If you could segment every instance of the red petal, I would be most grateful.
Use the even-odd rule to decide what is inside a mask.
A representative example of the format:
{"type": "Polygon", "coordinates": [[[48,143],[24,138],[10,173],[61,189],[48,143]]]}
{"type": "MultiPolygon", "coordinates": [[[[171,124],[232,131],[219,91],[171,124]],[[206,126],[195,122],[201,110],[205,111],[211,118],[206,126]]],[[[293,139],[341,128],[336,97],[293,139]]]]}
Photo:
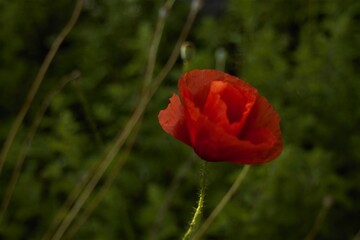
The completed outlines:
{"type": "Polygon", "coordinates": [[[190,145],[188,130],[186,125],[183,105],[181,103],[179,96],[175,94],[173,94],[173,95],[170,99],[169,98],[170,102],[168,106],[165,110],[160,111],[158,115],[159,122],[164,131],[181,141],[189,145],[190,145]]]}
{"type": "Polygon", "coordinates": [[[279,124],[279,118],[277,114],[268,103],[265,98],[260,97],[255,104],[256,108],[250,114],[248,118],[247,123],[244,127],[246,135],[240,137],[230,134],[217,124],[213,122],[206,116],[201,114],[198,108],[194,106],[190,99],[184,100],[187,123],[192,145],[196,153],[205,160],[210,161],[224,161],[243,164],[258,164],[267,162],[276,158],[282,152],[282,142],[279,124]],[[263,119],[265,118],[272,118],[270,119],[263,119]]]}
{"type": "MultiPolygon", "coordinates": [[[[182,119],[182,123],[177,125],[187,126],[187,141],[182,141],[192,146],[197,154],[206,161],[225,161],[244,164],[258,164],[271,161],[281,153],[282,147],[282,142],[279,124],[280,118],[264,97],[259,97],[256,89],[239,79],[230,75],[214,70],[194,70],[183,75],[179,81],[179,87],[180,93],[184,106],[181,117],[186,119],[186,125],[182,119]],[[231,97],[223,92],[217,96],[210,91],[211,82],[218,81],[230,83],[231,86],[242,90],[243,97],[240,101],[246,101],[245,105],[238,106],[236,102],[240,97],[230,89],[231,97]],[[235,120],[234,124],[241,124],[242,128],[240,134],[232,134],[224,128],[223,124],[218,124],[223,122],[223,118],[219,115],[218,110],[226,115],[228,120],[235,120]],[[225,110],[223,103],[232,110],[238,107],[242,109],[241,115],[240,113],[225,110]],[[217,104],[219,108],[215,111],[210,110],[211,104],[217,104]],[[209,96],[209,106],[206,106],[206,101],[209,96]],[[250,96],[256,96],[254,100],[250,96]]],[[[180,140],[173,132],[162,128],[180,140]]]]}
{"type": "Polygon", "coordinates": [[[204,115],[208,116],[211,121],[222,127],[229,133],[237,136],[244,125],[251,110],[251,109],[255,102],[257,97],[257,93],[250,92],[243,88],[236,87],[227,82],[219,81],[215,81],[211,83],[211,84],[208,96],[202,112],[204,115]]]}
{"type": "Polygon", "coordinates": [[[274,134],[276,138],[281,138],[281,132],[279,124],[280,120],[280,116],[278,114],[265,98],[266,97],[261,96],[257,100],[251,111],[246,125],[243,130],[241,138],[243,139],[247,139],[247,137],[251,135],[253,130],[259,129],[263,129],[265,128],[270,130],[274,134]]]}
{"type": "Polygon", "coordinates": [[[242,132],[240,138],[251,141],[255,143],[261,141],[261,139],[270,139],[269,137],[261,136],[259,135],[267,135],[272,134],[274,144],[272,156],[268,156],[271,158],[275,158],[281,153],[283,146],[280,125],[280,117],[274,109],[269,103],[265,97],[261,96],[256,102],[249,116],[247,123],[244,127],[242,132]]]}
{"type": "Polygon", "coordinates": [[[198,121],[199,122],[194,123],[196,131],[192,134],[194,139],[193,146],[195,151],[202,159],[209,161],[224,161],[242,164],[258,164],[267,162],[272,160],[280,154],[281,150],[276,144],[274,136],[266,136],[269,141],[258,144],[247,140],[241,140],[236,137],[229,134],[213,123],[203,118],[198,121]]]}
{"type": "Polygon", "coordinates": [[[203,108],[201,112],[205,115],[213,122],[227,130],[229,133],[233,133],[232,132],[227,114],[228,108],[226,104],[221,98],[221,94],[227,86],[227,84],[221,81],[216,81],[211,83],[210,90],[203,108]]]}
{"type": "Polygon", "coordinates": [[[246,88],[255,93],[257,93],[256,89],[247,83],[236,77],[220,71],[216,70],[204,69],[206,70],[193,70],[184,74],[179,80],[178,86],[181,93],[183,88],[188,88],[194,98],[194,102],[196,106],[202,109],[204,105],[209,92],[210,87],[210,83],[214,81],[221,81],[228,82],[237,87],[246,88]]]}

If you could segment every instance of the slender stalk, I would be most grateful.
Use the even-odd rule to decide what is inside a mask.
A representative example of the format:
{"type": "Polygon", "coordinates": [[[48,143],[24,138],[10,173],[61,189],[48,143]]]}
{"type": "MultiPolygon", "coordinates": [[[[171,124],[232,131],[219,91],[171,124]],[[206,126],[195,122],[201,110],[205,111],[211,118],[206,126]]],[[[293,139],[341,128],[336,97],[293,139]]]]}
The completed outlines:
{"type": "Polygon", "coordinates": [[[190,238],[194,231],[201,217],[202,211],[204,204],[205,193],[206,187],[206,182],[208,167],[208,162],[204,161],[202,166],[200,180],[201,182],[200,187],[198,204],[188,229],[184,235],[182,239],[183,240],[185,240],[190,239],[190,238]]]}
{"type": "Polygon", "coordinates": [[[54,230],[55,232],[56,227],[58,227],[64,217],[65,217],[68,210],[75,201],[82,189],[85,185],[87,181],[90,177],[89,173],[85,178],[80,181],[68,196],[66,200],[63,205],[54,218],[49,227],[42,238],[42,240],[46,240],[51,238],[54,230]]]}
{"type": "Polygon", "coordinates": [[[83,189],[83,191],[80,195],[71,209],[70,209],[65,218],[57,229],[52,239],[57,240],[61,238],[80,210],[89,197],[95,187],[117,154],[124,144],[135,126],[142,116],[148,103],[153,95],[175,63],[178,56],[181,43],[187,37],[199,8],[192,8],[176,45],[167,63],[158,76],[154,85],[150,90],[145,90],[140,100],[140,102],[124,128],[118,135],[114,144],[104,158],[100,162],[98,169],[83,189]]]}
{"type": "Polygon", "coordinates": [[[164,6],[160,8],[158,16],[158,20],[156,26],[154,36],[152,42],[150,46],[148,58],[147,66],[144,79],[144,89],[146,89],[149,85],[153,77],[156,60],[158,51],[164,28],[168,14],[172,7],[175,1],[176,0],[168,0],[164,5],[164,6]]]}
{"type": "Polygon", "coordinates": [[[195,240],[200,239],[204,234],[206,232],[210,225],[223,209],[242,183],[247,174],[249,169],[250,169],[250,165],[245,165],[239,173],[235,181],[228,191],[219,203],[215,208],[210,215],[204,222],[196,233],[192,239],[195,240]]]}
{"type": "Polygon", "coordinates": [[[333,204],[333,200],[332,196],[328,195],[323,198],[323,202],[321,207],[318,213],[315,221],[313,225],[311,230],[306,237],[305,240],[311,240],[315,239],[320,229],[320,228],[324,221],[326,217],[327,213],[329,209],[332,205],[333,204]]]}
{"type": "MultiPolygon", "coordinates": [[[[159,231],[164,218],[164,216],[170,204],[171,200],[174,196],[178,187],[179,187],[181,181],[184,177],[188,169],[192,164],[196,153],[192,153],[190,157],[184,162],[183,163],[172,180],[168,191],[167,192],[165,199],[161,205],[156,215],[156,217],[153,223],[150,234],[149,235],[149,240],[153,240],[158,239],[157,235],[159,231]]],[[[189,71],[188,70],[189,60],[187,55],[186,57],[185,51],[188,50],[183,48],[188,46],[183,44],[182,44],[181,48],[181,52],[184,52],[185,52],[184,54],[182,53],[180,54],[183,61],[183,72],[189,71]]]]}
{"type": "Polygon", "coordinates": [[[111,171],[104,184],[96,195],[92,200],[87,207],[78,218],[76,222],[70,228],[68,232],[63,239],[71,239],[75,235],[82,225],[89,217],[96,208],[101,202],[110,188],[113,182],[118,175],[118,171],[119,172],[126,162],[134,144],[141,124],[141,120],[140,120],[131,136],[126,145],[122,155],[118,159],[115,164],[112,168],[111,171]]]}
{"type": "Polygon", "coordinates": [[[39,110],[37,113],[28,133],[26,139],[23,144],[23,146],[17,159],[15,163],[15,167],[13,170],[10,181],[6,189],[5,195],[2,202],[0,210],[0,221],[1,221],[7,209],[10,202],[21,171],[24,162],[29,149],[42,119],[52,100],[70,81],[75,79],[79,77],[79,75],[76,71],[69,76],[66,77],[62,80],[59,83],[49,94],[45,99],[41,105],[39,110]]]}
{"type": "Polygon", "coordinates": [[[6,160],[8,153],[13,142],[22,123],[24,118],[28,111],[33,101],[42,82],[49,67],[61,44],[65,38],[70,32],[73,28],[79,17],[83,4],[83,0],[77,0],[73,13],[69,21],[54,41],[41,66],[38,73],[33,82],[26,98],[15,120],[12,125],[8,135],[2,148],[0,155],[0,174],[1,174],[3,166],[6,160]]]}
{"type": "MultiPolygon", "coordinates": [[[[186,21],[181,32],[177,42],[167,62],[160,72],[156,77],[154,80],[154,84],[151,95],[152,94],[156,91],[161,84],[162,82],[173,67],[177,60],[179,56],[180,52],[181,46],[186,39],[187,37],[200,8],[200,4],[195,4],[193,3],[186,21]]],[[[193,1],[197,3],[198,0],[193,1]]]]}
{"type": "Polygon", "coordinates": [[[148,96],[145,95],[142,99],[138,106],[138,107],[129,120],[123,130],[117,138],[114,144],[105,156],[101,162],[97,170],[94,174],[77,200],[55,233],[52,239],[55,240],[59,240],[63,235],[84,204],[103,175],[129,136],[133,129],[140,119],[146,107],[148,100],[148,96]]]}
{"type": "Polygon", "coordinates": [[[354,240],[360,240],[360,230],[359,230],[353,239],[354,240]]]}
{"type": "MultiPolygon", "coordinates": [[[[144,91],[153,77],[153,73],[159,44],[161,39],[168,12],[170,11],[173,5],[175,0],[168,0],[164,5],[160,11],[158,21],[152,42],[150,47],[148,61],[146,70],[144,78],[144,91]],[[163,12],[165,14],[160,14],[163,12]]],[[[64,204],[61,211],[57,215],[54,219],[52,224],[48,229],[43,238],[44,239],[50,239],[50,235],[60,223],[62,219],[66,214],[81,192],[83,191],[86,184],[90,178],[96,171],[101,162],[99,162],[90,172],[87,176],[87,178],[80,182],[73,190],[64,204]]],[[[95,133],[97,133],[96,125],[92,124],[93,128],[95,133]]],[[[82,222],[88,218],[83,214],[82,222]]],[[[84,104],[85,102],[82,94],[78,94],[82,96],[81,100],[84,104]]],[[[101,141],[100,135],[96,134],[99,140],[101,141]]],[[[80,93],[79,86],[76,86],[79,93],[80,93]]],[[[80,225],[83,224],[79,222],[80,225]]],[[[89,114],[86,115],[90,116],[89,114]]]]}
{"type": "Polygon", "coordinates": [[[42,240],[46,240],[51,239],[52,236],[57,227],[58,227],[63,219],[66,215],[70,208],[74,203],[86,184],[89,180],[91,176],[95,173],[100,163],[99,161],[98,163],[93,166],[85,176],[85,177],[80,180],[76,185],[68,196],[66,200],[63,204],[61,208],[56,215],[47,230],[42,238],[42,240]]]}
{"type": "Polygon", "coordinates": [[[160,73],[155,79],[155,85],[149,90],[144,91],[143,95],[137,107],[122,131],[117,135],[115,142],[105,156],[100,162],[99,167],[86,186],[81,194],[78,198],[73,206],[69,211],[65,218],[57,229],[52,239],[57,240],[61,238],[90,195],[102,176],[126,141],[135,126],[142,116],[148,103],[164,79],[175,63],[178,56],[181,44],[187,36],[195,18],[198,8],[192,7],[187,20],[181,33],[177,43],[167,63],[160,73]]]}

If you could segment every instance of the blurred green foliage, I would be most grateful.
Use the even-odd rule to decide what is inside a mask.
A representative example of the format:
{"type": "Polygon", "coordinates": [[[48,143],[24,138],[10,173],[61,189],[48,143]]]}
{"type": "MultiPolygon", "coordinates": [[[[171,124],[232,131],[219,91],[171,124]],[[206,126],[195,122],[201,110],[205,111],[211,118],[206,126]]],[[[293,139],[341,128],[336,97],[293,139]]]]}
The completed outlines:
{"type": "MultiPolygon", "coordinates": [[[[262,1],[258,0],[229,0],[223,13],[212,15],[208,5],[199,15],[188,40],[194,44],[196,51],[189,68],[215,68],[215,52],[222,47],[227,53],[226,71],[238,76],[254,85],[275,107],[281,115],[285,149],[278,159],[270,163],[252,168],[240,189],[210,228],[206,239],[303,239],[313,232],[318,240],[353,239],[360,229],[360,126],[360,23],[360,2],[355,0],[262,1]],[[325,217],[319,222],[319,213],[326,211],[325,217]]],[[[84,179],[103,155],[118,131],[122,129],[138,102],[150,43],[154,32],[158,11],[164,1],[117,0],[86,0],[79,21],[61,47],[49,69],[39,92],[12,147],[0,179],[0,197],[4,196],[14,165],[30,127],[43,101],[59,81],[78,71],[82,77],[73,81],[52,99],[31,145],[10,205],[0,225],[0,239],[40,239],[75,185],[84,179]]],[[[200,160],[191,160],[191,149],[164,133],[158,124],[157,117],[159,110],[165,108],[182,71],[180,59],[148,106],[131,152],[126,163],[118,173],[114,182],[97,209],[82,226],[73,239],[178,239],[185,230],[196,202],[200,160]]],[[[1,118],[0,143],[4,142],[10,127],[53,40],[68,20],[74,6],[74,1],[66,0],[57,1],[33,0],[6,1],[0,0],[0,114],[1,118]]],[[[225,163],[211,163],[204,216],[208,215],[228,189],[242,166],[225,163]]],[[[172,51],[189,8],[189,1],[177,1],[168,18],[155,70],[159,71],[172,51]]],[[[94,193],[100,189],[106,180],[102,180],[94,193]]]]}

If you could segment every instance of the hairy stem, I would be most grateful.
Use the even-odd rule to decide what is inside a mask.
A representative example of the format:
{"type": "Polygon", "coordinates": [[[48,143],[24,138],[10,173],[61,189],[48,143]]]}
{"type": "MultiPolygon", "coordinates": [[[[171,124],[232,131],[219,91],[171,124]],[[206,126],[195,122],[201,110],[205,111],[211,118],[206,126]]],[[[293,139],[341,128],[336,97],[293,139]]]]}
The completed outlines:
{"type": "Polygon", "coordinates": [[[182,239],[183,240],[191,239],[190,238],[191,236],[195,229],[195,228],[199,221],[201,217],[203,207],[204,203],[205,194],[206,184],[206,177],[208,169],[207,164],[209,164],[205,161],[203,161],[203,164],[201,172],[201,182],[200,187],[198,204],[188,229],[184,235],[182,239]]]}
{"type": "Polygon", "coordinates": [[[242,183],[247,174],[248,170],[250,169],[250,165],[245,165],[239,173],[235,181],[228,191],[219,203],[215,208],[210,215],[204,222],[199,229],[195,234],[193,238],[193,240],[200,239],[204,234],[206,232],[210,225],[223,209],[242,183]]]}

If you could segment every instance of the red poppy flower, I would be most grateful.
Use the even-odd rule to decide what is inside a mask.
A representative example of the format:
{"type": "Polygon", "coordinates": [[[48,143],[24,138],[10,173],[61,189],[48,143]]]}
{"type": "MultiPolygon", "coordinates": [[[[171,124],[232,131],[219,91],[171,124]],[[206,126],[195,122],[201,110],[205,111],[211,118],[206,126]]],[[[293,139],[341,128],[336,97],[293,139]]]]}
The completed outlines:
{"type": "Polygon", "coordinates": [[[267,162],[276,158],[282,152],[282,138],[279,124],[280,118],[277,113],[264,97],[259,95],[257,89],[238,78],[216,70],[193,70],[181,76],[178,83],[181,99],[175,93],[170,99],[170,103],[167,108],[159,113],[159,122],[163,129],[169,134],[193,148],[196,153],[203,159],[209,161],[222,161],[243,164],[258,164],[267,162]]]}

